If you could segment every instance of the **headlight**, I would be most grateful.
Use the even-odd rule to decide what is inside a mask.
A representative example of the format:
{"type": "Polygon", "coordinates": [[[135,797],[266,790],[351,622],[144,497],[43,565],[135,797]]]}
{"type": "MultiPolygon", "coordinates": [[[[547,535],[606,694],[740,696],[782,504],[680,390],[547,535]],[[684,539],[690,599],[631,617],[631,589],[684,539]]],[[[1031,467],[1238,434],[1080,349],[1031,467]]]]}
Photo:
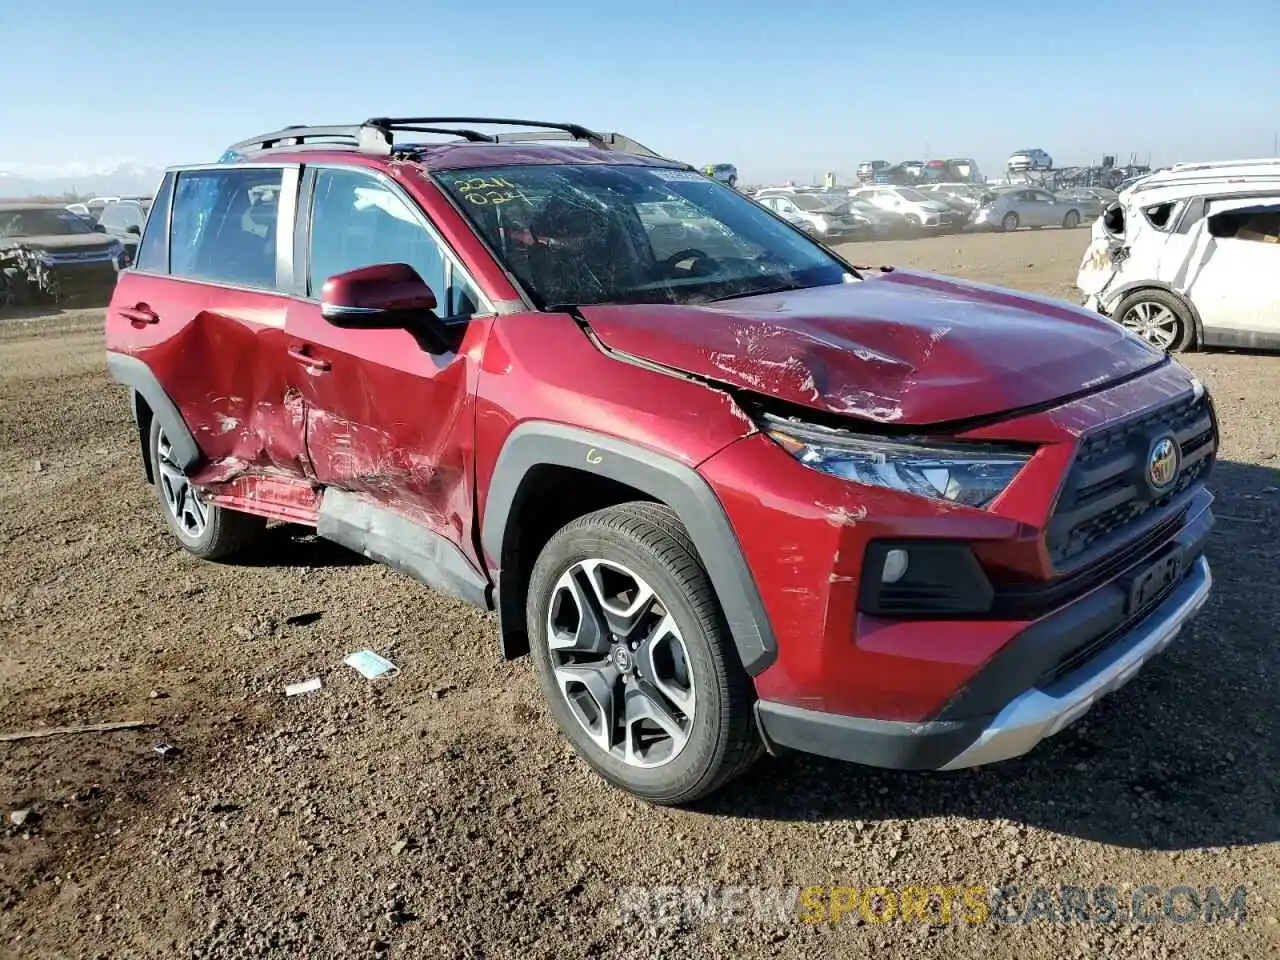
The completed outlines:
{"type": "Polygon", "coordinates": [[[1032,454],[1028,451],[982,444],[937,444],[929,442],[893,441],[858,436],[825,428],[801,425],[768,416],[763,425],[765,433],[803,464],[817,470],[852,481],[934,499],[976,507],[986,506],[1007,487],[1032,454]]]}

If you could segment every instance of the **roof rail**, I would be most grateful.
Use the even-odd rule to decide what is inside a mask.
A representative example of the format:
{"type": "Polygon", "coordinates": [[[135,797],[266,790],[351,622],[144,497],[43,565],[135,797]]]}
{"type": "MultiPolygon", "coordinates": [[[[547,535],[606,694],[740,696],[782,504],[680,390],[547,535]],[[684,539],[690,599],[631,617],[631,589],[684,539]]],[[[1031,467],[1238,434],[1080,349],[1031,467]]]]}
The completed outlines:
{"type": "Polygon", "coordinates": [[[568,140],[584,142],[600,149],[659,159],[670,159],[617,132],[601,133],[577,124],[500,118],[472,117],[381,117],[368,119],[362,124],[331,126],[296,125],[246,139],[231,146],[227,153],[245,156],[275,149],[331,149],[336,146],[356,149],[362,152],[387,155],[396,147],[394,133],[426,133],[457,137],[469,142],[519,142],[539,140],[568,140]],[[492,134],[483,133],[462,125],[471,124],[524,127],[535,129],[492,134]]]}
{"type": "Polygon", "coordinates": [[[390,132],[365,124],[360,125],[320,126],[292,125],[283,129],[249,138],[232,145],[227,151],[245,155],[285,147],[331,148],[335,146],[353,146],[362,152],[389,155],[393,142],[390,132]]]}
{"type": "Polygon", "coordinates": [[[1170,172],[1179,172],[1193,170],[1207,170],[1231,167],[1246,166],[1263,166],[1280,165],[1280,157],[1264,157],[1230,160],[1177,162],[1170,168],[1170,172]]]}

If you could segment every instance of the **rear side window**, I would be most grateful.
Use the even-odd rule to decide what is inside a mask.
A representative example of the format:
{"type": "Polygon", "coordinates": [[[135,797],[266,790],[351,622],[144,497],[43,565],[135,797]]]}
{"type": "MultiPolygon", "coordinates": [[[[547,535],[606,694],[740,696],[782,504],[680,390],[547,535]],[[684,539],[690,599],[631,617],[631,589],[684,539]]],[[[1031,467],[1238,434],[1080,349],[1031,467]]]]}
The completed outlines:
{"type": "Polygon", "coordinates": [[[181,172],[178,177],[173,206],[170,245],[171,273],[175,276],[258,289],[276,288],[276,251],[282,170],[270,168],[242,168],[238,169],[181,172]]]}
{"type": "Polygon", "coordinates": [[[1209,232],[1214,238],[1229,239],[1268,244],[1280,244],[1280,203],[1276,204],[1260,204],[1251,208],[1233,210],[1211,215],[1209,219],[1209,232]]]}
{"type": "Polygon", "coordinates": [[[169,212],[175,174],[167,174],[163,181],[152,206],[153,214],[148,219],[138,251],[135,269],[142,272],[161,274],[168,273],[168,252],[169,212]]]}

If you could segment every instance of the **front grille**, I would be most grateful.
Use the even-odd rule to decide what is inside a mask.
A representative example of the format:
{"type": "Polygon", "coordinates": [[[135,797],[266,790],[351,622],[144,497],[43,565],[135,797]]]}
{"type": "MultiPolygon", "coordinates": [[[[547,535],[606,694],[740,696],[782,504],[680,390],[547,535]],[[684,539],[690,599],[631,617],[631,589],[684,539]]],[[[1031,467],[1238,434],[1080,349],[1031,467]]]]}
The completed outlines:
{"type": "Polygon", "coordinates": [[[1217,450],[1217,432],[1208,395],[1203,393],[1169,403],[1126,423],[1111,426],[1083,438],[1049,527],[1047,542],[1050,557],[1056,568],[1084,563],[1090,556],[1112,549],[1180,507],[1189,488],[1206,480],[1217,450]],[[1164,436],[1173,436],[1181,455],[1175,480],[1164,490],[1156,490],[1148,480],[1149,456],[1156,442],[1164,436]]]}
{"type": "Polygon", "coordinates": [[[1154,612],[1156,608],[1171,596],[1192,572],[1198,553],[1186,558],[1182,574],[1178,581],[1170,584],[1141,608],[1133,612],[1124,620],[1102,634],[1063,654],[1037,681],[1037,686],[1044,688],[1050,687],[1087,663],[1097,655],[1105,650],[1154,612]]]}

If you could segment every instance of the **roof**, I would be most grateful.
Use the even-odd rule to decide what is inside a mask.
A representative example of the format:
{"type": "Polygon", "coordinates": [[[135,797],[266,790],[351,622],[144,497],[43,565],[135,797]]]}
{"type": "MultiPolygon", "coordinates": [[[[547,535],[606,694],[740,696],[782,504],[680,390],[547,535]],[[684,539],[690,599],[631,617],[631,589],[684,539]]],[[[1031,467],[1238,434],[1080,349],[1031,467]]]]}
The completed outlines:
{"type": "Polygon", "coordinates": [[[0,206],[0,212],[23,211],[37,209],[44,209],[56,211],[66,211],[66,204],[44,201],[25,202],[21,201],[1,201],[0,206]]]}

